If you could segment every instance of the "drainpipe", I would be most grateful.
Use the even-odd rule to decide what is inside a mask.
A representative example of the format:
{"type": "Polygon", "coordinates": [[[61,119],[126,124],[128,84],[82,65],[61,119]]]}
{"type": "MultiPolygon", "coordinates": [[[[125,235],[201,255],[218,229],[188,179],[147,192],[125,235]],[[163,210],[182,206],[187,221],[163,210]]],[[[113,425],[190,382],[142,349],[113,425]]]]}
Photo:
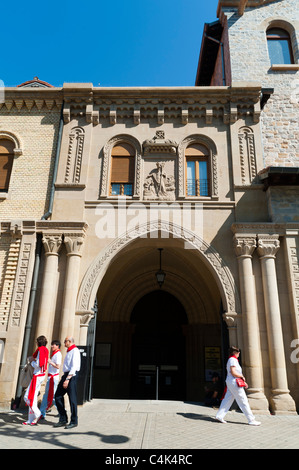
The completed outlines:
{"type": "Polygon", "coordinates": [[[224,46],[222,42],[210,36],[209,37],[206,33],[204,34],[206,38],[211,40],[211,41],[215,42],[220,45],[221,51],[222,71],[222,80],[223,86],[226,86],[225,69],[224,52],[224,46]]]}
{"type": "MultiPolygon", "coordinates": [[[[41,256],[42,246],[42,234],[37,234],[36,250],[35,255],[35,261],[31,286],[28,310],[26,321],[22,353],[16,395],[12,408],[16,410],[19,406],[21,400],[22,390],[20,383],[20,372],[25,365],[27,360],[28,354],[34,308],[39,274],[41,256]]],[[[48,210],[42,217],[41,220],[47,220],[52,214],[55,190],[55,184],[57,176],[59,159],[63,128],[63,113],[64,101],[62,105],[59,126],[58,138],[53,172],[53,176],[50,194],[48,210]]]]}

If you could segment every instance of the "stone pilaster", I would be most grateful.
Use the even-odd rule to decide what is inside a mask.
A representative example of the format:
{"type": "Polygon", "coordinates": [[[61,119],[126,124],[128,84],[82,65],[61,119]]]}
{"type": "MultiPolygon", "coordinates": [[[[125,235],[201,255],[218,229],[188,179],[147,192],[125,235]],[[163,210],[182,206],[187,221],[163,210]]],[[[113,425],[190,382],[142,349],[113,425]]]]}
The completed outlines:
{"type": "Polygon", "coordinates": [[[73,336],[74,334],[75,314],[79,280],[80,266],[84,237],[82,233],[72,234],[66,234],[64,237],[64,242],[67,252],[67,262],[62,309],[61,313],[60,332],[60,337],[61,341],[64,341],[65,337],[69,335],[73,336]]]}
{"type": "Polygon", "coordinates": [[[45,259],[40,301],[37,320],[36,333],[36,337],[43,335],[50,341],[52,334],[53,324],[55,313],[55,306],[57,282],[59,252],[62,242],[62,235],[56,234],[44,234],[42,240],[44,249],[45,259]]]}
{"type": "Polygon", "coordinates": [[[272,394],[270,398],[270,404],[273,412],[278,413],[296,413],[295,403],[291,396],[288,387],[286,368],[281,320],[278,291],[275,260],[276,254],[280,246],[278,235],[258,235],[258,252],[260,259],[262,274],[263,289],[266,318],[269,354],[272,389],[272,394]]]}
{"type": "Polygon", "coordinates": [[[268,402],[263,392],[262,371],[262,365],[260,349],[259,327],[255,286],[252,268],[252,255],[256,247],[256,236],[236,235],[234,237],[234,246],[238,261],[240,289],[241,302],[242,306],[242,319],[243,337],[245,348],[243,362],[246,372],[246,379],[249,385],[247,392],[250,405],[253,410],[268,412],[268,402]]]}

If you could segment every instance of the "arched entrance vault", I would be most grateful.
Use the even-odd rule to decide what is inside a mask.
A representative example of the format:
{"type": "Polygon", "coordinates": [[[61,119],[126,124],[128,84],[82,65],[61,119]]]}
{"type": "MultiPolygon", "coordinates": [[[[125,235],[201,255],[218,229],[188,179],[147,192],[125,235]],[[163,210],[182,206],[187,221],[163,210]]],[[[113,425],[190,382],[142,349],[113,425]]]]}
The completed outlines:
{"type": "MultiPolygon", "coordinates": [[[[200,319],[205,324],[216,319],[207,317],[209,313],[199,291],[192,282],[181,275],[171,272],[167,269],[167,281],[163,287],[163,291],[167,292],[177,298],[184,308],[190,324],[195,322],[200,319]]],[[[155,277],[155,271],[149,271],[138,276],[126,283],[113,303],[113,307],[110,311],[110,320],[121,321],[130,321],[130,317],[133,309],[137,301],[138,301],[147,294],[157,289],[155,277]]],[[[103,319],[109,320],[106,316],[107,312],[103,312],[103,319]]],[[[216,313],[213,310],[212,314],[216,313]]]]}
{"type": "MultiPolygon", "coordinates": [[[[224,339],[229,332],[230,341],[235,341],[236,320],[239,309],[239,301],[233,278],[229,269],[215,250],[193,233],[173,224],[157,222],[138,227],[112,242],[92,263],[83,279],[78,296],[77,313],[83,319],[90,319],[95,298],[98,305],[98,313],[95,331],[95,363],[93,387],[95,397],[114,398],[134,398],[138,388],[139,398],[153,398],[153,381],[160,378],[164,383],[163,399],[178,399],[199,400],[204,392],[204,384],[207,379],[207,350],[217,349],[221,369],[220,357],[224,339]],[[167,275],[161,290],[154,276],[159,267],[159,248],[163,248],[162,267],[167,275]],[[221,320],[221,312],[228,327],[221,320]],[[175,388],[174,383],[184,386],[175,388]]],[[[85,327],[88,322],[83,320],[81,325],[85,327]]]]}
{"type": "MultiPolygon", "coordinates": [[[[190,248],[184,250],[188,253],[196,254],[213,278],[221,297],[223,312],[223,317],[229,327],[235,326],[235,320],[238,314],[241,313],[240,301],[234,278],[231,273],[229,268],[214,248],[192,232],[180,226],[169,222],[158,221],[144,224],[134,229],[128,231],[122,236],[116,239],[103,250],[99,254],[93,261],[87,271],[81,283],[77,299],[77,303],[76,314],[83,316],[89,315],[92,311],[99,287],[107,271],[111,265],[124,250],[129,250],[133,247],[137,240],[141,240],[148,245],[149,240],[156,243],[156,247],[161,247],[161,242],[169,240],[175,241],[180,240],[183,244],[187,243],[190,248]],[[158,239],[156,236],[151,239],[151,233],[159,234],[158,239]]],[[[235,341],[235,333],[232,331],[230,340],[235,341]]],[[[174,274],[174,280],[178,280],[178,276],[174,274]]]]}

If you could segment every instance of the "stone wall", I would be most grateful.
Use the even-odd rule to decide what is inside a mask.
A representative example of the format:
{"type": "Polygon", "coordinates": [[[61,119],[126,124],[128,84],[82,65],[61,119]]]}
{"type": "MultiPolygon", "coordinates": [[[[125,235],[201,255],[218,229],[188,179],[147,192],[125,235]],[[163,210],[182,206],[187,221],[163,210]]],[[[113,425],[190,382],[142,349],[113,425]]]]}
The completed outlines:
{"type": "Polygon", "coordinates": [[[261,119],[264,150],[264,166],[299,166],[299,152],[298,141],[299,133],[298,116],[299,106],[298,102],[299,90],[299,53],[298,49],[299,39],[299,29],[298,4],[297,0],[279,0],[254,8],[246,8],[243,15],[239,16],[237,7],[227,7],[223,5],[220,14],[220,20],[224,24],[226,16],[228,23],[229,45],[231,61],[232,82],[240,80],[252,80],[259,81],[264,88],[273,88],[274,92],[264,108],[261,119]],[[269,59],[266,36],[266,30],[271,25],[283,28],[289,32],[291,38],[294,58],[295,63],[290,66],[272,67],[269,59]]]}

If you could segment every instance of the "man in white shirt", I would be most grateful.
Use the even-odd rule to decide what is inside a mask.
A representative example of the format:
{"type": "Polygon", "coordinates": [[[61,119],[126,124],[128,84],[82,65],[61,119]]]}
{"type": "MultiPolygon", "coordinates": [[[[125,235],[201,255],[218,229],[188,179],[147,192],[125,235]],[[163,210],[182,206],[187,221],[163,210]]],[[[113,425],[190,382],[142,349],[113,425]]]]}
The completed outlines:
{"type": "Polygon", "coordinates": [[[74,339],[71,337],[66,337],[64,343],[67,348],[67,353],[63,365],[63,373],[55,394],[55,401],[59,414],[59,422],[54,425],[54,427],[59,427],[64,426],[66,430],[78,426],[77,405],[77,372],[80,370],[81,362],[80,352],[74,343],[74,339]],[[71,412],[71,419],[69,424],[67,424],[67,415],[64,404],[64,394],[68,394],[71,412]]]}

